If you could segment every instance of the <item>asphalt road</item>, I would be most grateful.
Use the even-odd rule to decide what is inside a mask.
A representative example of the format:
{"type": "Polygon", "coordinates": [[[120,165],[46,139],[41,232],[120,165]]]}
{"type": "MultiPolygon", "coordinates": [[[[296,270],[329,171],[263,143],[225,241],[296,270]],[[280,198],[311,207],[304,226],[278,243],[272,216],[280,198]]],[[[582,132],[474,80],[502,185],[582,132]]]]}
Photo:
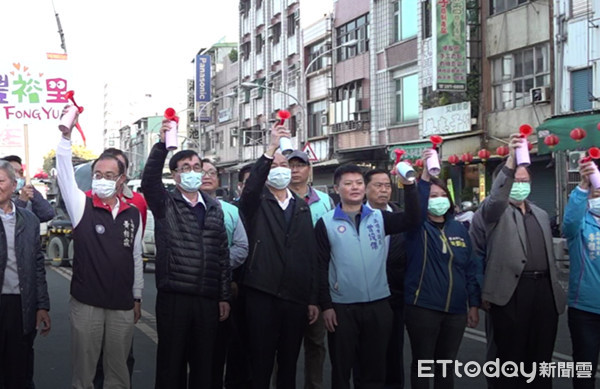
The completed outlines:
{"type": "MultiPolygon", "coordinates": [[[[38,337],[35,344],[36,354],[35,380],[37,389],[70,388],[71,369],[70,364],[70,333],[68,314],[70,269],[51,265],[46,267],[51,303],[52,332],[46,338],[38,337]]],[[[134,347],[135,365],[133,377],[133,387],[137,389],[149,389],[154,387],[154,379],[157,336],[154,313],[156,290],[151,265],[149,265],[149,272],[145,273],[145,286],[143,298],[143,315],[135,330],[134,339],[134,347]]],[[[477,361],[481,366],[485,361],[485,338],[482,313],[482,321],[477,329],[467,329],[459,353],[458,360],[462,362],[477,361]]],[[[569,334],[566,322],[566,315],[561,315],[559,325],[559,331],[555,347],[555,361],[569,361],[571,351],[569,334]]],[[[455,388],[485,388],[485,377],[481,375],[473,378],[467,377],[455,378],[455,388]]],[[[405,356],[406,388],[410,387],[409,382],[410,344],[405,334],[405,356]]],[[[303,359],[302,352],[298,364],[297,387],[303,388],[303,359]]],[[[554,388],[571,388],[571,380],[564,378],[554,379],[554,388]]],[[[328,359],[325,366],[325,378],[324,387],[329,389],[331,371],[328,359]]]]}

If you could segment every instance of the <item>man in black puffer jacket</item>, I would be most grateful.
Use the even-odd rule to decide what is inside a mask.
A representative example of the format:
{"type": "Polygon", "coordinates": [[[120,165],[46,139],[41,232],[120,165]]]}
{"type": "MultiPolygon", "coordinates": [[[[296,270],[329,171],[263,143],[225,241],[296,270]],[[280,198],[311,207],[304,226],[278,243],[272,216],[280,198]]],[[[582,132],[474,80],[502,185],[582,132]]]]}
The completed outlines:
{"type": "Polygon", "coordinates": [[[202,180],[202,163],[196,152],[191,150],[178,151],[169,161],[169,166],[178,187],[167,193],[162,183],[162,170],[168,152],[164,142],[165,132],[169,130],[168,121],[164,121],[160,131],[161,140],[152,148],[143,173],[141,187],[155,220],[156,262],[156,283],[158,291],[156,305],[158,343],[156,377],[156,389],[175,388],[190,388],[210,388],[212,366],[211,356],[218,322],[228,318],[229,308],[231,272],[223,212],[217,201],[199,191],[202,180]]]}
{"type": "Polygon", "coordinates": [[[292,176],[287,160],[282,154],[275,154],[281,136],[290,136],[283,126],[275,126],[271,132],[271,141],[264,155],[254,164],[240,198],[240,209],[246,220],[251,254],[245,262],[243,280],[246,296],[246,313],[248,341],[251,363],[253,389],[268,389],[275,357],[278,365],[277,389],[295,389],[296,365],[305,328],[318,319],[317,296],[317,250],[310,209],[305,201],[286,188],[292,176]]]}

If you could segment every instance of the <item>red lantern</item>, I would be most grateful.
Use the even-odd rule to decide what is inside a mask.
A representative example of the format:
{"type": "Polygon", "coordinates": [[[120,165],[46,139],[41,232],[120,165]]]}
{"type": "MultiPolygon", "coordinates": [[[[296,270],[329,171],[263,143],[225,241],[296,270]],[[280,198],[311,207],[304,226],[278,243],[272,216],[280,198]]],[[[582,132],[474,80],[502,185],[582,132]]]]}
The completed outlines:
{"type": "Polygon", "coordinates": [[[465,164],[469,164],[473,159],[473,155],[472,155],[469,153],[464,153],[463,155],[462,153],[461,159],[465,164]]]}
{"type": "Polygon", "coordinates": [[[580,142],[587,135],[585,130],[581,128],[574,128],[570,133],[570,137],[577,142],[580,142]]]}
{"type": "Polygon", "coordinates": [[[478,151],[478,156],[482,161],[486,161],[490,157],[491,153],[487,150],[486,149],[482,149],[478,151]]]}
{"type": "Polygon", "coordinates": [[[551,149],[552,149],[560,142],[560,138],[557,136],[553,134],[550,134],[544,139],[544,143],[551,149]]]}
{"type": "Polygon", "coordinates": [[[521,135],[521,137],[523,137],[525,138],[529,136],[533,133],[533,128],[528,124],[524,124],[519,127],[519,131],[521,135]]]}
{"type": "Polygon", "coordinates": [[[509,154],[509,150],[507,146],[501,146],[496,149],[496,154],[500,156],[501,157],[503,157],[509,154]]]}
{"type": "Polygon", "coordinates": [[[415,166],[420,167],[418,168],[423,168],[423,160],[421,159],[417,159],[415,162],[415,166]]]}
{"type": "Polygon", "coordinates": [[[450,164],[455,165],[460,162],[460,160],[458,156],[453,154],[454,155],[452,155],[448,157],[448,161],[450,164]]]}

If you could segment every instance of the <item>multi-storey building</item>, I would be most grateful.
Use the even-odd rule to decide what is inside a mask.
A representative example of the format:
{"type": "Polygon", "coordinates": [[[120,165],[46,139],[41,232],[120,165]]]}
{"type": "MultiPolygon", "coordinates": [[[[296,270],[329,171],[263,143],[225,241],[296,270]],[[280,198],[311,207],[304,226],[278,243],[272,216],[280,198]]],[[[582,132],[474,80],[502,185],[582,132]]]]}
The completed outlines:
{"type": "Polygon", "coordinates": [[[333,85],[332,56],[334,49],[332,45],[332,35],[333,17],[330,12],[304,28],[302,32],[303,52],[304,89],[302,93],[306,103],[306,143],[302,146],[313,160],[313,186],[331,186],[331,179],[333,171],[337,166],[337,161],[333,155],[333,144],[328,125],[330,113],[333,108],[331,91],[333,85]]]}
{"type": "MultiPolygon", "coordinates": [[[[553,35],[551,26],[553,2],[528,1],[524,0],[493,0],[488,2],[482,2],[482,17],[485,22],[484,31],[484,59],[482,68],[484,121],[487,145],[493,150],[501,144],[498,140],[508,140],[509,135],[518,132],[521,124],[529,124],[535,128],[544,122],[552,113],[552,100],[549,96],[545,99],[532,98],[536,89],[550,90],[553,75],[552,46],[553,35]]],[[[531,136],[528,141],[534,143],[531,152],[533,183],[530,199],[542,207],[551,215],[556,215],[555,176],[551,167],[551,156],[538,154],[539,146],[531,136]]]]}
{"type": "Polygon", "coordinates": [[[267,135],[272,125],[277,119],[277,112],[282,109],[288,109],[292,115],[287,125],[291,131],[296,145],[301,144],[303,124],[304,109],[299,93],[301,76],[300,55],[300,35],[299,28],[300,6],[298,0],[240,0],[240,41],[239,78],[240,82],[239,97],[240,106],[239,127],[240,161],[253,161],[262,154],[264,145],[268,142],[267,135]]]}
{"type": "Polygon", "coordinates": [[[554,116],[538,127],[539,149],[541,153],[552,153],[555,161],[557,208],[556,214],[562,219],[562,213],[569,193],[579,182],[578,161],[587,148],[600,145],[600,80],[600,0],[562,0],[555,2],[553,32],[554,36],[553,55],[555,69],[552,88],[543,87],[535,89],[535,98],[541,102],[553,99],[554,116]],[[573,141],[569,136],[572,129],[577,127],[582,128],[588,133],[580,142],[573,141]],[[560,142],[550,150],[543,142],[549,135],[558,135],[560,142]]]}

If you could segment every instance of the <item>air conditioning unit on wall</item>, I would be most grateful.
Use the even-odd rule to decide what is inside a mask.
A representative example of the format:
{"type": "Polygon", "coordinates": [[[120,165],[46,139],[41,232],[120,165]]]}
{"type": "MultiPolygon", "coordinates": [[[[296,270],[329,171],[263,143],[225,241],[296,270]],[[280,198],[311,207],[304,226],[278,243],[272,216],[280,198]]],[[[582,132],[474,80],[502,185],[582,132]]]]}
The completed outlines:
{"type": "Polygon", "coordinates": [[[535,104],[537,103],[541,103],[548,102],[550,99],[550,88],[548,87],[538,87],[530,89],[530,96],[531,102],[535,104]]]}

